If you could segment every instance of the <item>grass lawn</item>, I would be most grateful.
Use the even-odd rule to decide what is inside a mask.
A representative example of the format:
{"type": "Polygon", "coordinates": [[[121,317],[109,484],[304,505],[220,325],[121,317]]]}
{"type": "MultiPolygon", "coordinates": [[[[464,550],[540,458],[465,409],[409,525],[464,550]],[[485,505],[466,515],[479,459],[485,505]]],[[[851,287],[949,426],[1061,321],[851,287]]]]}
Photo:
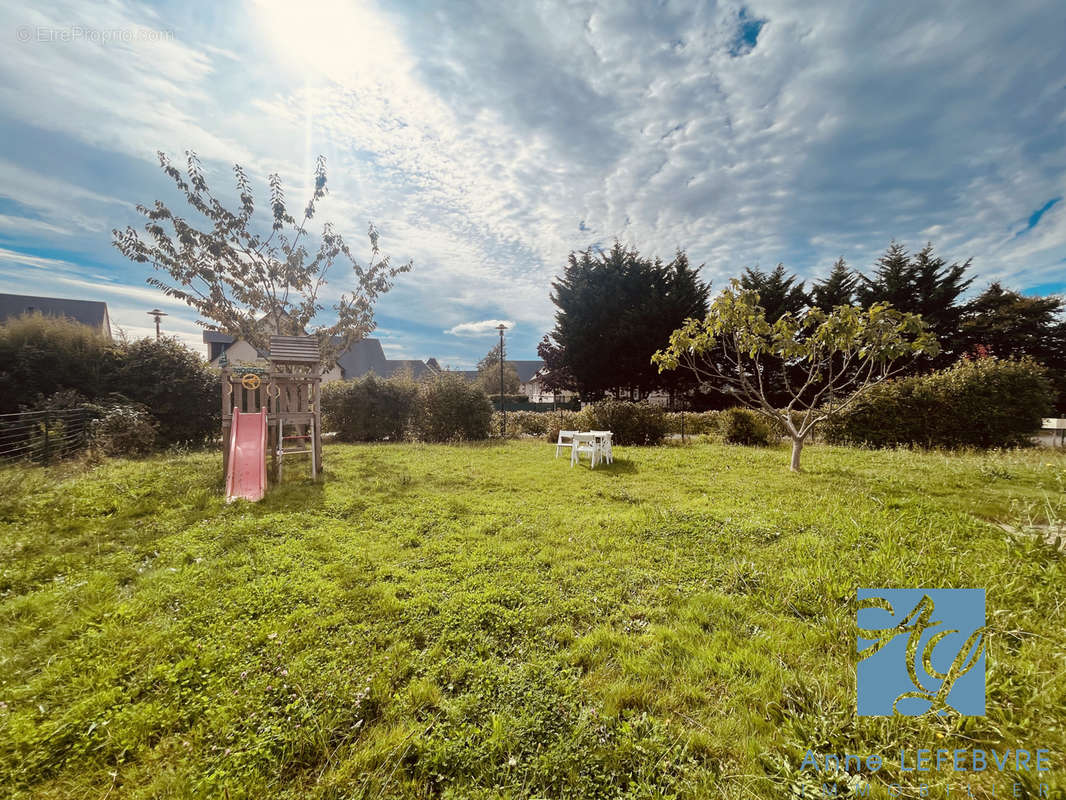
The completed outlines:
{"type": "MultiPolygon", "coordinates": [[[[43,798],[656,797],[786,798],[805,751],[887,755],[890,762],[870,782],[870,796],[888,797],[901,748],[1050,748],[1052,772],[1018,777],[1026,797],[1045,781],[1055,797],[1066,785],[1066,561],[1055,547],[998,528],[1066,517],[1066,457],[1059,451],[956,455],[809,447],[802,476],[787,472],[787,450],[698,445],[617,449],[613,467],[572,469],[544,443],[514,442],[481,446],[327,445],[325,480],[315,486],[297,477],[256,505],[223,503],[220,458],[216,453],[109,463],[93,469],[0,469],[0,787],[4,796],[43,798]],[[855,591],[860,586],[985,587],[989,630],[986,718],[858,718],[855,713],[855,591]]],[[[995,769],[967,779],[975,796],[1011,796],[995,769]]],[[[943,796],[943,780],[934,780],[928,796],[943,796]]]]}

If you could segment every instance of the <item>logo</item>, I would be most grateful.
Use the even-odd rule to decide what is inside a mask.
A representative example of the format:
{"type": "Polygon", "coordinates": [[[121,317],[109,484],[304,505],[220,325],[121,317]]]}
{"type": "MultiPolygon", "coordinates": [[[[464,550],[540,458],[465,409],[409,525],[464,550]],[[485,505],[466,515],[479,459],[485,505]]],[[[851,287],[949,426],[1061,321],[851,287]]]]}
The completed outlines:
{"type": "Polygon", "coordinates": [[[981,589],[869,589],[859,588],[857,622],[858,628],[857,707],[858,716],[874,716],[944,714],[952,711],[969,716],[983,716],[985,712],[985,591],[981,589]]]}

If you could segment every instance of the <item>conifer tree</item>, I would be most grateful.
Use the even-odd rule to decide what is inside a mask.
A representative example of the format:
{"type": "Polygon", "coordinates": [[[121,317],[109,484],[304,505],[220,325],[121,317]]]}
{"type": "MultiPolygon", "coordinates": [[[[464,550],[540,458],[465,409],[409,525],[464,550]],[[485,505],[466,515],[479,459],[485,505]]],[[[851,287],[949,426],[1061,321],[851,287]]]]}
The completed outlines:
{"type": "Polygon", "coordinates": [[[811,290],[812,305],[828,313],[838,306],[849,306],[854,304],[856,288],[860,278],[847,265],[842,256],[834,264],[828,276],[824,279],[814,283],[811,290]]]}
{"type": "Polygon", "coordinates": [[[766,317],[770,322],[774,322],[786,313],[798,314],[810,305],[810,299],[804,289],[804,284],[796,275],[787,273],[783,264],[779,263],[769,274],[757,268],[747,267],[740,278],[741,288],[758,293],[760,306],[765,310],[766,317]]]}

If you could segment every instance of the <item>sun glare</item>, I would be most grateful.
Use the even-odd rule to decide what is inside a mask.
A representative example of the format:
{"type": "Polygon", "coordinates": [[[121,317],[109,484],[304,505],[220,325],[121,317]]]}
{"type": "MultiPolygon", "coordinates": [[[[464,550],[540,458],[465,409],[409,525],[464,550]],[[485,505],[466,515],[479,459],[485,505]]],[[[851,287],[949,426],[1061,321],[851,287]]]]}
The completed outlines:
{"type": "Polygon", "coordinates": [[[343,85],[380,81],[396,68],[396,61],[404,54],[404,47],[390,24],[381,16],[379,11],[366,3],[337,0],[307,0],[297,3],[286,0],[251,0],[250,12],[269,37],[272,49],[280,59],[295,67],[321,74],[343,85]]]}

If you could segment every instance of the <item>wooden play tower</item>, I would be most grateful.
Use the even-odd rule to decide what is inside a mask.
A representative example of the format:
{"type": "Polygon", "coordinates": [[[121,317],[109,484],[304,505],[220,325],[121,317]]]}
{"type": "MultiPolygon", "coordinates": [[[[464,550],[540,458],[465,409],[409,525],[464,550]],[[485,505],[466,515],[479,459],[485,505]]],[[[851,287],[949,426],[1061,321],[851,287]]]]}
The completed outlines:
{"type": "Polygon", "coordinates": [[[222,396],[223,471],[228,472],[229,447],[234,408],[243,414],[266,411],[268,426],[267,439],[275,481],[281,481],[286,457],[304,454],[310,455],[311,475],[315,479],[321,469],[321,412],[320,405],[321,359],[318,341],[313,337],[271,335],[266,366],[250,365],[223,366],[221,377],[222,396]]]}

